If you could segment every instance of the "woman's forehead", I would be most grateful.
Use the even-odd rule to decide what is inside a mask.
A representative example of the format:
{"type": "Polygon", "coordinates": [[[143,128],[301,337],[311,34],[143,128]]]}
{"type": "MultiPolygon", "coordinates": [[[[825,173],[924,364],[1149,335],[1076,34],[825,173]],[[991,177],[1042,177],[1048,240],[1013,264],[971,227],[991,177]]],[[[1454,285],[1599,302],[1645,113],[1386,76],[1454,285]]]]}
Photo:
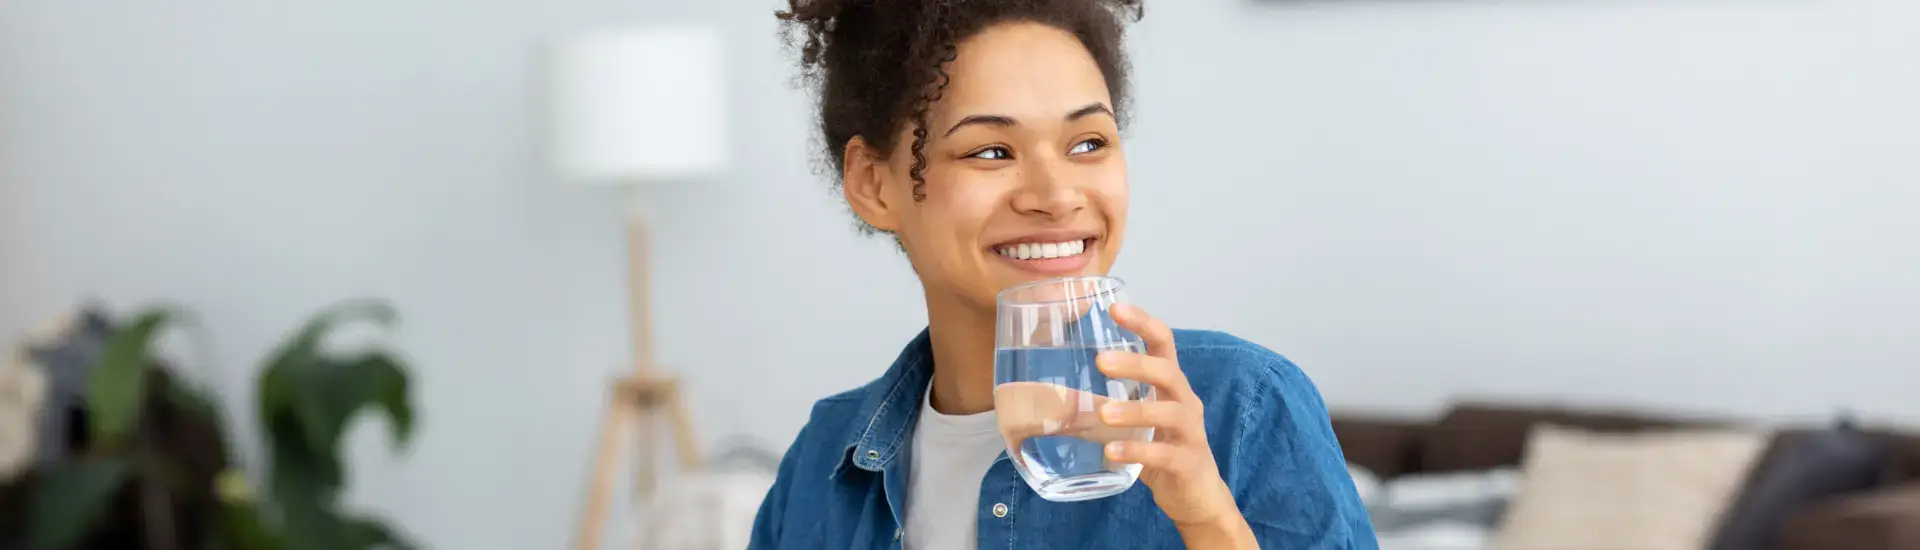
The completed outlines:
{"type": "Polygon", "coordinates": [[[949,80],[936,113],[943,121],[978,114],[1007,116],[1022,120],[1035,117],[1056,119],[1091,103],[1111,104],[1105,79],[1094,59],[1076,37],[1062,30],[1034,23],[1007,23],[991,27],[956,45],[956,59],[947,66],[949,80]]]}

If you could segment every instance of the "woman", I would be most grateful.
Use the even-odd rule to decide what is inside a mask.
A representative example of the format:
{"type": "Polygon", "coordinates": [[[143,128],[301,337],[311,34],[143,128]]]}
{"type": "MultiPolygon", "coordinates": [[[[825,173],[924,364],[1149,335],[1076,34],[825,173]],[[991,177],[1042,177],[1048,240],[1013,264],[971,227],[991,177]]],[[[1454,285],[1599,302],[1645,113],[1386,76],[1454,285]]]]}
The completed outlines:
{"type": "Polygon", "coordinates": [[[792,0],[779,16],[801,43],[803,67],[816,88],[823,144],[847,203],[864,229],[894,238],[923,283],[929,326],[881,377],[861,388],[821,400],[785,457],[755,522],[752,548],[936,550],[986,548],[1373,548],[1377,545],[1316,389],[1301,371],[1276,353],[1223,333],[1172,330],[1137,307],[1114,308],[1115,319],[1147,341],[1147,354],[1102,354],[1098,365],[1107,375],[1153,384],[1161,401],[1118,403],[1100,412],[1109,425],[1156,428],[1156,441],[1109,446],[1111,460],[1142,464],[1141,484],[1117,496],[1077,503],[1045,502],[1023,483],[1007,460],[992,412],[995,295],[1014,284],[1069,275],[1104,275],[1120,253],[1127,222],[1128,188],[1120,130],[1127,71],[1121,44],[1124,23],[1139,16],[1139,0],[792,0]]]}

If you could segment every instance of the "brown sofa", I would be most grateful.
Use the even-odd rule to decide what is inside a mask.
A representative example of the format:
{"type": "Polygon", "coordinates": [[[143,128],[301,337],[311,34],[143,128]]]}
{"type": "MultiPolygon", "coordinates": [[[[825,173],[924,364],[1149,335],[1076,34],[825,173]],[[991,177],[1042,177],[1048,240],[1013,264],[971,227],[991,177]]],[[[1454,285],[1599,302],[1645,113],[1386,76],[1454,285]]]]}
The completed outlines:
{"type": "MultiPolygon", "coordinates": [[[[1482,401],[1460,403],[1433,420],[1335,412],[1332,424],[1348,460],[1385,479],[1411,474],[1480,470],[1521,465],[1529,431],[1535,425],[1546,423],[1605,432],[1629,432],[1670,427],[1728,425],[1728,421],[1616,410],[1577,409],[1553,406],[1523,406],[1482,401]]],[[[1882,440],[1890,452],[1875,488],[1818,500],[1795,509],[1775,534],[1772,550],[1920,550],[1920,436],[1864,427],[1862,431],[1882,440]]],[[[1765,456],[1753,471],[1762,472],[1787,442],[1814,432],[1817,428],[1787,428],[1777,431],[1765,456]]],[[[1753,487],[1751,473],[1746,488],[1753,487]]]]}

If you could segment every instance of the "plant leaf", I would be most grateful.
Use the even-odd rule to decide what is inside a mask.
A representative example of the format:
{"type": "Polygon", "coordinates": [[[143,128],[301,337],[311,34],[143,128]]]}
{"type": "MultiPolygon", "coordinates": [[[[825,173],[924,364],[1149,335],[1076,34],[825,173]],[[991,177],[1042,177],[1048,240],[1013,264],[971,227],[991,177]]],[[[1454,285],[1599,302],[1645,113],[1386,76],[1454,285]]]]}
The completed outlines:
{"type": "Polygon", "coordinates": [[[176,379],[167,387],[166,398],[174,405],[195,415],[212,424],[219,433],[226,433],[223,411],[217,403],[205,391],[180,379],[176,379]]]}
{"type": "Polygon", "coordinates": [[[282,550],[286,545],[276,538],[262,521],[260,511],[256,505],[250,502],[222,505],[219,512],[219,528],[223,535],[223,550],[282,550]]]}
{"type": "Polygon", "coordinates": [[[40,482],[35,491],[26,527],[29,548],[44,550],[60,550],[75,546],[94,524],[98,522],[122,487],[129,481],[131,469],[127,463],[110,459],[83,459],[52,472],[40,482]]]}
{"type": "Polygon", "coordinates": [[[274,383],[275,387],[291,388],[282,407],[269,412],[271,443],[277,467],[296,469],[304,477],[287,483],[317,483],[299,489],[321,498],[330,498],[334,491],[345,484],[340,449],[345,434],[361,411],[370,408],[387,417],[396,446],[405,446],[411,439],[414,415],[409,396],[409,378],[403,367],[392,355],[382,352],[370,352],[345,362],[317,359],[289,363],[274,383]]]}
{"type": "Polygon", "coordinates": [[[102,358],[90,374],[85,392],[92,446],[117,447],[137,425],[145,394],[146,376],[150,362],[149,349],[152,340],[170,315],[165,309],[153,309],[142,314],[129,326],[116,332],[108,342],[102,358]]]}
{"type": "Polygon", "coordinates": [[[299,423],[306,425],[299,435],[307,440],[305,447],[317,450],[324,450],[336,445],[338,430],[331,429],[326,419],[351,414],[352,410],[336,410],[327,405],[338,399],[311,400],[315,390],[326,387],[322,382],[333,370],[323,354],[322,338],[339,323],[355,319],[364,319],[389,328],[396,322],[397,316],[389,304],[378,301],[350,301],[335,306],[317,315],[278,348],[266,366],[260,381],[260,412],[263,419],[285,412],[293,412],[299,423]]]}
{"type": "Polygon", "coordinates": [[[373,408],[389,418],[396,444],[405,445],[413,434],[414,414],[409,398],[409,380],[403,364],[389,353],[377,350],[343,358],[327,355],[322,341],[334,327],[349,320],[364,319],[389,327],[395,321],[393,310],[382,302],[343,303],[315,317],[276,349],[259,379],[259,418],[266,427],[271,468],[268,479],[283,550],[369,550],[373,548],[413,548],[378,520],[342,517],[337,511],[339,492],[345,481],[340,446],[353,418],[364,408],[373,408]]]}
{"type": "Polygon", "coordinates": [[[283,506],[309,504],[316,506],[329,506],[344,483],[343,467],[335,455],[317,452],[305,447],[305,438],[298,436],[302,428],[289,412],[266,420],[269,433],[274,435],[269,442],[271,468],[269,480],[272,499],[283,506]]]}
{"type": "Polygon", "coordinates": [[[380,301],[362,300],[345,302],[334,306],[313,317],[295,335],[280,346],[269,361],[266,370],[270,372],[317,355],[323,336],[337,324],[355,318],[363,318],[386,328],[391,328],[397,321],[397,315],[391,305],[380,301]]]}
{"type": "Polygon", "coordinates": [[[275,487],[296,482],[300,487],[288,487],[321,499],[330,499],[343,480],[338,450],[348,420],[363,402],[352,397],[358,392],[346,383],[343,365],[324,354],[323,338],[338,325],[352,320],[364,320],[389,328],[396,322],[397,316],[388,304],[378,301],[350,301],[335,306],[317,315],[280,346],[268,362],[259,380],[259,418],[271,428],[267,433],[276,468],[294,468],[299,474],[273,475],[275,487]]]}
{"type": "Polygon", "coordinates": [[[414,550],[418,547],[398,534],[390,527],[378,519],[366,517],[355,517],[345,519],[345,527],[350,548],[361,550],[414,550]]]}
{"type": "Polygon", "coordinates": [[[346,543],[348,536],[345,522],[334,510],[334,504],[290,500],[281,502],[279,508],[281,523],[281,530],[289,550],[355,550],[346,543]]]}
{"type": "Polygon", "coordinates": [[[169,402],[182,411],[207,423],[212,433],[221,436],[217,442],[221,447],[221,459],[230,461],[232,456],[231,450],[227,448],[225,438],[228,433],[224,412],[218,403],[203,390],[176,377],[166,389],[165,396],[169,402]]]}
{"type": "Polygon", "coordinates": [[[347,390],[339,385],[339,366],[316,357],[296,363],[290,371],[290,378],[296,382],[302,390],[294,394],[291,411],[292,417],[300,427],[300,433],[304,435],[304,446],[311,452],[330,457],[336,456],[340,441],[345,432],[346,420],[352,410],[344,407],[337,396],[347,390]]]}
{"type": "Polygon", "coordinates": [[[395,445],[404,448],[411,440],[414,418],[409,392],[410,380],[401,363],[389,354],[376,352],[367,354],[345,365],[340,375],[344,378],[342,387],[349,391],[338,396],[345,400],[341,405],[347,407],[350,413],[364,406],[374,407],[387,415],[395,445]]]}

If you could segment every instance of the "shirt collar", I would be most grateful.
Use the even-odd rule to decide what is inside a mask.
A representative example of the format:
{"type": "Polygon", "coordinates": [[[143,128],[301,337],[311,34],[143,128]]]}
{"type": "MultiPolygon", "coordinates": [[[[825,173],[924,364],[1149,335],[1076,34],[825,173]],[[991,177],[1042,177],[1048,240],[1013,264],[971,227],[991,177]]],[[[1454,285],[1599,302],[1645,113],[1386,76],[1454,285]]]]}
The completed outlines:
{"type": "Polygon", "coordinates": [[[883,376],[869,385],[870,390],[854,418],[856,422],[849,431],[845,445],[848,451],[836,466],[832,475],[836,476],[850,465],[871,472],[881,472],[908,448],[904,443],[910,439],[923,397],[931,380],[933,361],[929,330],[922,330],[902,351],[883,376]]]}

